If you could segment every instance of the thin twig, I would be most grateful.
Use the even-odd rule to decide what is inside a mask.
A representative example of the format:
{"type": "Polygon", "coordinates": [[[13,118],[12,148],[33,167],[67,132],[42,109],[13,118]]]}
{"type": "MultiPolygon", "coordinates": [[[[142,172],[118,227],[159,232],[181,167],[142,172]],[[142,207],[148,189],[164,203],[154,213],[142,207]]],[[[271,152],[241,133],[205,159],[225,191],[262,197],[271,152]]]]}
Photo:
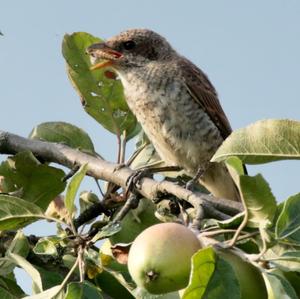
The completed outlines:
{"type": "Polygon", "coordinates": [[[123,206],[114,218],[113,221],[117,222],[122,220],[127,214],[131,209],[135,209],[138,206],[140,197],[139,196],[135,194],[131,194],[131,196],[129,196],[127,200],[123,206]]]}
{"type": "Polygon", "coordinates": [[[242,192],[240,192],[241,196],[240,195],[241,200],[244,210],[244,217],[242,222],[239,226],[235,233],[235,234],[232,239],[229,243],[229,247],[235,246],[234,245],[238,239],[239,236],[242,230],[246,227],[249,217],[249,213],[247,209],[246,203],[244,198],[242,192]]]}
{"type": "Polygon", "coordinates": [[[74,167],[64,176],[62,180],[64,181],[62,182],[66,182],[69,178],[73,177],[80,167],[78,165],[74,165],[74,167]]]}
{"type": "Polygon", "coordinates": [[[262,229],[263,228],[259,227],[259,232],[261,237],[262,243],[262,248],[258,255],[257,255],[255,259],[252,260],[255,261],[259,261],[263,256],[266,252],[268,248],[267,247],[267,241],[264,236],[264,232],[263,234],[262,229]]]}
{"type": "Polygon", "coordinates": [[[124,164],[125,161],[126,151],[127,135],[126,130],[124,130],[122,136],[121,150],[121,154],[120,161],[119,163],[124,164]]]}
{"type": "Polygon", "coordinates": [[[140,153],[149,143],[144,143],[144,144],[134,151],[133,153],[126,163],[126,165],[130,166],[140,153]]]}
{"type": "Polygon", "coordinates": [[[74,272],[77,267],[79,263],[79,258],[78,256],[74,264],[66,276],[63,281],[60,285],[60,290],[62,290],[67,283],[73,272],[74,272]]]}
{"type": "Polygon", "coordinates": [[[201,232],[200,235],[205,237],[209,237],[216,236],[222,234],[231,233],[235,233],[236,230],[234,229],[217,229],[219,230],[205,232],[201,232]]]}
{"type": "Polygon", "coordinates": [[[79,266],[80,282],[82,283],[84,280],[85,272],[84,274],[85,270],[84,259],[83,254],[83,250],[82,246],[79,246],[78,251],[78,256],[79,266]]]}
{"type": "Polygon", "coordinates": [[[97,179],[95,177],[94,179],[96,184],[100,193],[101,193],[102,197],[104,197],[104,194],[100,185],[97,179]]]}
{"type": "Polygon", "coordinates": [[[241,236],[240,235],[237,241],[240,241],[245,239],[252,238],[252,237],[257,235],[259,234],[258,230],[257,232],[248,233],[241,236]]]}
{"type": "Polygon", "coordinates": [[[119,132],[116,134],[117,138],[117,144],[118,148],[117,159],[117,163],[120,164],[121,154],[121,137],[119,132]]]}

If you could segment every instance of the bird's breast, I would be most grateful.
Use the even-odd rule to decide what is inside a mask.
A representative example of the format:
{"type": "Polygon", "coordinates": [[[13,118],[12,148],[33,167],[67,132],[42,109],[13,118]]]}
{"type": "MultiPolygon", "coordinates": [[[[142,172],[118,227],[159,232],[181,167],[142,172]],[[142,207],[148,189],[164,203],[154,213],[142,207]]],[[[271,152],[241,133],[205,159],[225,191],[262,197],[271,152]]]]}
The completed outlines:
{"type": "Polygon", "coordinates": [[[148,80],[139,75],[138,77],[131,76],[121,77],[127,102],[130,108],[141,124],[146,134],[153,144],[161,158],[170,165],[177,165],[183,167],[191,173],[196,171],[201,164],[205,163],[209,160],[223,140],[218,129],[210,119],[203,109],[193,100],[181,82],[176,80],[172,77],[165,76],[161,78],[154,77],[152,80],[148,80]]]}

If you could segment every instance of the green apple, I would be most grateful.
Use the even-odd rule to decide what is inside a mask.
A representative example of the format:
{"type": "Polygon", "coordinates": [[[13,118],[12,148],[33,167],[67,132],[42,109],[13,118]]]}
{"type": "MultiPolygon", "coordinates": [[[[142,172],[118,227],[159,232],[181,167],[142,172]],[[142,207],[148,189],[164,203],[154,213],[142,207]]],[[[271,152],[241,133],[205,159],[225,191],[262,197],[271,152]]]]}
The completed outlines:
{"type": "Polygon", "coordinates": [[[300,298],[300,273],[298,272],[293,272],[289,271],[291,272],[283,272],[284,277],[288,280],[294,289],[298,297],[300,298]]]}
{"type": "Polygon", "coordinates": [[[193,232],[183,225],[175,223],[162,223],[151,226],[138,235],[134,241],[130,249],[128,259],[128,266],[129,272],[133,279],[139,287],[146,289],[149,293],[158,294],[172,292],[186,287],[188,283],[191,267],[191,256],[200,249],[201,245],[197,237],[193,232]]]}
{"type": "Polygon", "coordinates": [[[252,298],[257,299],[267,299],[268,297],[266,288],[264,280],[261,273],[258,268],[234,253],[229,249],[223,250],[217,250],[218,254],[232,266],[240,285],[241,295],[241,299],[248,299],[252,298]]]}

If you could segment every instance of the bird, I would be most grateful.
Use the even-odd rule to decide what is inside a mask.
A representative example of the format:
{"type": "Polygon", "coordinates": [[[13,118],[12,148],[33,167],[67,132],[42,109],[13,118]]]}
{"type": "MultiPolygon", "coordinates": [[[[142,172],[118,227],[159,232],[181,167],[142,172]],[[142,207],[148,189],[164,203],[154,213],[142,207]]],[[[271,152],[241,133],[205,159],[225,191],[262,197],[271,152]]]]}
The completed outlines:
{"type": "Polygon", "coordinates": [[[232,132],[230,124],[220,104],[216,90],[204,72],[189,60],[177,52],[163,36],[149,29],[128,29],[102,42],[90,45],[86,50],[89,55],[93,65],[91,69],[98,69],[106,67],[112,68],[120,79],[123,86],[126,101],[130,109],[136,117],[161,159],[169,166],[177,166],[183,168],[189,176],[194,177],[200,173],[199,181],[214,197],[223,198],[239,201],[240,197],[238,190],[224,163],[209,162],[211,158],[223,142],[232,132]]]}

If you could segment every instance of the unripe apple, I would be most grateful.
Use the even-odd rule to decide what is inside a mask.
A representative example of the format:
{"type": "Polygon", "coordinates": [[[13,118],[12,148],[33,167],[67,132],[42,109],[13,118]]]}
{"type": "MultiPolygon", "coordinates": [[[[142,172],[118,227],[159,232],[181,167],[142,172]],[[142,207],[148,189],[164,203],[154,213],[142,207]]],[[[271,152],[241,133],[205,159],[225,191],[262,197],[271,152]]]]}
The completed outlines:
{"type": "Polygon", "coordinates": [[[195,234],[185,226],[175,223],[160,223],[152,226],[143,231],[134,241],[130,249],[128,259],[128,266],[129,272],[138,286],[144,288],[150,293],[157,294],[172,292],[186,287],[188,283],[191,267],[191,258],[193,254],[201,248],[200,242],[195,234]]]}
{"type": "Polygon", "coordinates": [[[229,250],[221,250],[223,249],[217,251],[220,256],[225,260],[232,266],[240,285],[241,295],[241,299],[246,299],[250,298],[259,299],[267,299],[268,297],[266,287],[261,272],[253,265],[245,260],[241,257],[235,254],[229,250]]]}

